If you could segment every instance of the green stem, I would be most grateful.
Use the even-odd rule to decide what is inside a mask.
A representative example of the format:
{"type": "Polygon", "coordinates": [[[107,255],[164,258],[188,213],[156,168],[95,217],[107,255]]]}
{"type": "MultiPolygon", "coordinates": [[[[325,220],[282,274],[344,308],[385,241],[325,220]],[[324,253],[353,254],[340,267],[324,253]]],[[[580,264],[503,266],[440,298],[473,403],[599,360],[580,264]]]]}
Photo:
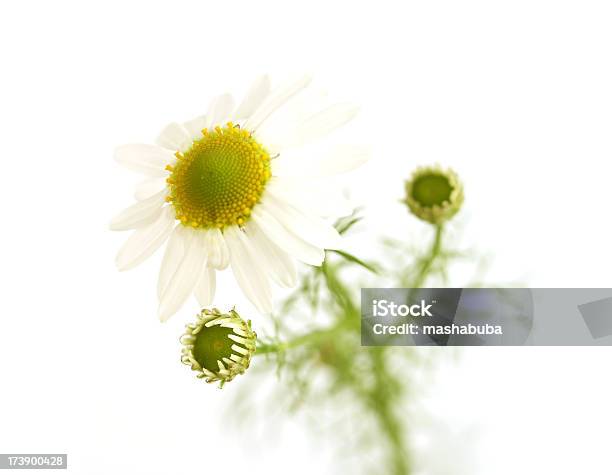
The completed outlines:
{"type": "Polygon", "coordinates": [[[435,225],[435,237],[429,252],[425,258],[421,262],[419,270],[414,280],[411,285],[408,286],[411,288],[421,288],[426,280],[433,264],[439,256],[442,244],[443,230],[444,229],[442,224],[435,225]]]}
{"type": "Polygon", "coordinates": [[[381,431],[385,434],[389,443],[388,452],[389,467],[393,468],[388,472],[397,475],[407,475],[411,473],[409,450],[403,433],[404,429],[401,419],[396,412],[401,400],[400,395],[393,390],[389,390],[389,386],[401,385],[397,375],[389,371],[388,362],[386,356],[388,347],[379,347],[371,348],[369,354],[376,382],[371,389],[365,402],[373,413],[376,414],[381,431]]]}
{"type": "Polygon", "coordinates": [[[301,335],[289,341],[270,344],[263,343],[257,345],[257,349],[254,356],[282,352],[287,350],[293,348],[312,343],[322,340],[341,330],[345,326],[339,324],[328,329],[315,331],[301,335]]]}
{"type": "MultiPolygon", "coordinates": [[[[397,412],[401,399],[401,393],[398,389],[403,383],[401,376],[390,369],[387,348],[359,348],[360,309],[350,283],[342,278],[338,267],[325,262],[319,271],[330,298],[329,307],[334,310],[336,321],[331,327],[309,332],[284,342],[259,343],[255,355],[280,353],[303,346],[307,356],[315,355],[316,360],[323,364],[334,373],[333,379],[342,387],[351,392],[376,419],[381,435],[387,443],[388,454],[385,460],[386,467],[384,472],[393,475],[407,475],[411,473],[411,465],[407,442],[403,433],[405,429],[402,419],[397,412]],[[364,371],[374,376],[374,380],[371,384],[363,377],[364,371]],[[355,359],[359,352],[359,360],[355,359]]],[[[432,263],[440,252],[442,230],[439,226],[436,230],[436,238],[428,259],[429,263],[424,262],[420,269],[421,279],[425,278],[432,263]]]]}
{"type": "Polygon", "coordinates": [[[274,353],[279,353],[298,346],[304,345],[308,343],[314,339],[314,334],[310,333],[299,336],[299,337],[289,341],[272,344],[258,344],[257,349],[254,355],[256,356],[274,353]]]}

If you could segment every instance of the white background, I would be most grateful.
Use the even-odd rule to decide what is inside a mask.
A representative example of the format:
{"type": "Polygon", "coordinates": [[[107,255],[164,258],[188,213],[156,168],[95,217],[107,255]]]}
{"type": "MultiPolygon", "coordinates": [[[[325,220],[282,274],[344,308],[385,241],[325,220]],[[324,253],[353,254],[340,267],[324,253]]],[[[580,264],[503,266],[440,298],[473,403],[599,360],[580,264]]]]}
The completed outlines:
{"type": "MultiPolygon", "coordinates": [[[[610,180],[612,148],[612,6],[606,1],[477,1],[275,2],[267,1],[67,2],[4,2],[0,8],[0,139],[2,143],[2,314],[0,318],[0,452],[69,452],[71,474],[185,474],[248,470],[252,473],[333,473],[324,440],[311,445],[308,431],[297,421],[289,422],[282,433],[239,434],[224,427],[223,415],[231,386],[221,391],[198,382],[178,362],[178,334],[196,307],[193,302],[165,326],[155,319],[155,286],[159,255],[128,274],[115,271],[113,257],[126,235],[106,231],[109,218],[130,203],[134,177],[113,164],[112,148],[125,142],[150,142],[165,123],[202,114],[211,96],[226,91],[242,93],[256,75],[269,71],[277,81],[302,70],[315,73],[316,83],[341,99],[349,98],[363,106],[355,131],[375,148],[372,162],[346,178],[354,196],[368,206],[369,225],[362,229],[364,242],[377,234],[426,240],[423,226],[408,217],[398,202],[403,180],[416,165],[437,162],[455,167],[466,183],[467,199],[460,221],[467,244],[494,257],[489,281],[547,287],[610,286],[610,180]]],[[[425,389],[423,404],[442,421],[433,434],[433,453],[424,464],[433,474],[612,473],[609,451],[612,395],[609,348],[479,348],[462,351],[458,362],[443,363],[438,378],[425,389]]],[[[241,302],[230,277],[223,281],[218,303],[241,302]]]]}

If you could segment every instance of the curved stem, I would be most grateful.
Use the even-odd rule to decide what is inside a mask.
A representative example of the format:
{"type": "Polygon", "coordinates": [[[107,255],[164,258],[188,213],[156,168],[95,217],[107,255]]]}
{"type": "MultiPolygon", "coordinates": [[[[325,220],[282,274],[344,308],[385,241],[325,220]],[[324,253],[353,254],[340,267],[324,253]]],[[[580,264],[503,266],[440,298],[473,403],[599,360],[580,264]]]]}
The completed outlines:
{"type": "Polygon", "coordinates": [[[444,229],[442,224],[435,225],[435,236],[430,250],[426,257],[422,261],[418,272],[413,282],[409,287],[412,288],[418,288],[422,287],[426,280],[434,262],[439,256],[442,244],[443,231],[444,229]]]}

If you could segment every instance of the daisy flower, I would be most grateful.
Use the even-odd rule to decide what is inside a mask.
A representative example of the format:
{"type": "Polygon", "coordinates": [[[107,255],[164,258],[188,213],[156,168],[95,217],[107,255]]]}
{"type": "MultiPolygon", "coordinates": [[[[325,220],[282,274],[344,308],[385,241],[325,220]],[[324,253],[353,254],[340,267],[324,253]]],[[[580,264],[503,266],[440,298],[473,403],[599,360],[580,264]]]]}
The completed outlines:
{"type": "Polygon", "coordinates": [[[240,288],[261,313],[272,312],[271,280],[280,286],[291,287],[296,284],[296,260],[317,267],[325,259],[325,249],[337,249],[340,236],[326,218],[350,214],[350,205],[332,189],[326,189],[321,178],[351,170],[366,161],[369,153],[364,148],[346,145],[329,146],[321,156],[299,156],[305,146],[350,121],[358,113],[354,105],[342,103],[330,105],[304,114],[304,101],[292,111],[292,104],[301,103],[296,97],[309,86],[310,78],[302,77],[272,90],[267,76],[257,79],[237,108],[230,94],[221,95],[212,100],[206,114],[184,123],[172,123],[162,131],[155,145],[131,144],[118,147],[114,155],[119,164],[149,177],[135,189],[137,202],[112,219],[111,230],[134,230],[117,255],[116,264],[120,270],[131,269],[152,255],[157,249],[166,244],[158,281],[159,317],[163,322],[177,312],[193,292],[202,307],[211,305],[215,293],[216,272],[230,267],[240,288]],[[274,121],[274,116],[289,111],[289,120],[274,121]]]}

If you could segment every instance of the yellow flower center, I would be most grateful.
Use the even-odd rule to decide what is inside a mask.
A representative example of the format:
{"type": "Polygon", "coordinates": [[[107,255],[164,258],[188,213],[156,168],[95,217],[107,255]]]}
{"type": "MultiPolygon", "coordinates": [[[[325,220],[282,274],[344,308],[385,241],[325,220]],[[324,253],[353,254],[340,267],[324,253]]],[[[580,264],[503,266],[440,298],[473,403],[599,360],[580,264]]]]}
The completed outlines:
{"type": "Polygon", "coordinates": [[[222,228],[233,225],[243,225],[249,218],[253,207],[257,204],[270,177],[270,155],[248,132],[231,123],[223,127],[216,126],[212,131],[204,129],[202,138],[194,141],[190,149],[182,154],[177,152],[177,163],[173,166],[167,166],[171,173],[167,180],[170,190],[168,198],[175,210],[176,216],[183,225],[199,228],[222,228]]]}

